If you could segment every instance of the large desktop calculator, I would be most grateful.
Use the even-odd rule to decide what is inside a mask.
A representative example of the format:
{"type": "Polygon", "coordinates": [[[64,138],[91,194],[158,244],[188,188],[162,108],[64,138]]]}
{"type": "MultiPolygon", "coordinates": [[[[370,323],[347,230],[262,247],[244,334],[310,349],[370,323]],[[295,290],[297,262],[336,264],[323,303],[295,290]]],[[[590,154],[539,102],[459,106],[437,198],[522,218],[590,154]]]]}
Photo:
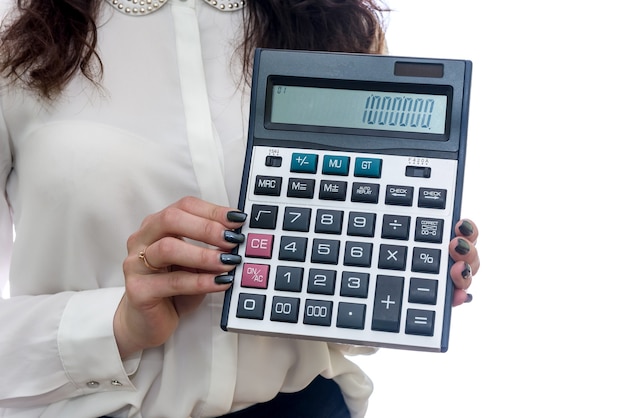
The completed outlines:
{"type": "Polygon", "coordinates": [[[453,286],[449,276],[450,261],[448,247],[460,211],[465,155],[472,64],[465,60],[429,59],[376,55],[258,49],[255,54],[248,141],[239,207],[250,216],[242,230],[247,240],[234,251],[244,258],[234,271],[234,283],[226,293],[221,325],[224,330],[273,336],[415,350],[445,352],[448,347],[453,286]]]}

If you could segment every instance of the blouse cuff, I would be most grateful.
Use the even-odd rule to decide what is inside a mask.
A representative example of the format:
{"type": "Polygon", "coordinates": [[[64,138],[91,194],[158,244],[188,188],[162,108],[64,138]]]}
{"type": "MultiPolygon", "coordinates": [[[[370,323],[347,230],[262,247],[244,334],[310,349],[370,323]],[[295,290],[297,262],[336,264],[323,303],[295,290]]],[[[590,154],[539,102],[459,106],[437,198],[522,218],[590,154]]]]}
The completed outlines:
{"type": "Polygon", "coordinates": [[[141,354],[133,355],[123,362],[119,354],[113,331],[113,318],[120,301],[124,293],[124,287],[92,290],[77,292],[71,297],[64,311],[58,330],[58,342],[59,354],[68,378],[77,388],[86,394],[96,392],[135,390],[130,380],[130,376],[134,374],[139,364],[141,354]]]}

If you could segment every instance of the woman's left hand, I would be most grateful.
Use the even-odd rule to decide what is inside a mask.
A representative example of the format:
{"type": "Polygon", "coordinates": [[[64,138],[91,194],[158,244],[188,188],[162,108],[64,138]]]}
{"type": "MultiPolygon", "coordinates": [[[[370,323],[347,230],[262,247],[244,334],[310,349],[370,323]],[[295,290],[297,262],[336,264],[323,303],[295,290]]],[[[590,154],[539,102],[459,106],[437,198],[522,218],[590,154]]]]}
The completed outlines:
{"type": "Polygon", "coordinates": [[[480,266],[480,262],[477,250],[475,245],[478,237],[478,230],[475,224],[471,220],[465,219],[461,219],[455,226],[455,238],[450,241],[449,248],[450,257],[456,262],[451,266],[450,274],[455,287],[453,301],[453,306],[457,306],[472,300],[472,295],[466,292],[472,282],[473,277],[477,272],[480,266]]]}

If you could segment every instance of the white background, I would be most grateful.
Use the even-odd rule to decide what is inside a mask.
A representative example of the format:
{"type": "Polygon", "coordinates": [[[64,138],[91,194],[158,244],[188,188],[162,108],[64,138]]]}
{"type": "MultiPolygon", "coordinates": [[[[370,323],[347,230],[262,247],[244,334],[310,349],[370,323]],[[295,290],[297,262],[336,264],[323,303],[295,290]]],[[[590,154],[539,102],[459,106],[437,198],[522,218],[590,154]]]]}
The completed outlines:
{"type": "Polygon", "coordinates": [[[368,418],[407,417],[626,417],[623,400],[626,393],[625,297],[626,293],[624,176],[626,67],[626,26],[619,2],[606,0],[590,1],[533,0],[520,2],[449,0],[389,0],[388,40],[391,55],[468,59],[474,61],[463,215],[476,221],[481,232],[478,244],[482,265],[472,285],[473,303],[453,309],[450,349],[444,354],[383,350],[370,357],[356,359],[376,383],[368,418]]]}
{"type": "Polygon", "coordinates": [[[477,221],[481,233],[479,244],[482,266],[472,286],[474,302],[453,310],[450,350],[445,354],[382,350],[374,356],[355,358],[374,380],[375,389],[368,418],[446,417],[624,417],[626,361],[624,296],[626,292],[624,179],[626,69],[625,62],[626,23],[618,1],[534,0],[519,2],[448,0],[388,0],[391,12],[387,34],[392,55],[471,59],[474,65],[463,214],[477,221]]]}

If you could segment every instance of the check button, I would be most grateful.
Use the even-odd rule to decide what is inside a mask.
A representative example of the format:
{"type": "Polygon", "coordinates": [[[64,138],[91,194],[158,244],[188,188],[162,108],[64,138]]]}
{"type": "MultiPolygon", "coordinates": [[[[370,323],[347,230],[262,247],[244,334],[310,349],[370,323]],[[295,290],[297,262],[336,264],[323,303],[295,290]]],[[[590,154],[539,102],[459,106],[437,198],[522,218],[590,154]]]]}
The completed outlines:
{"type": "Polygon", "coordinates": [[[413,186],[392,185],[388,185],[386,190],[385,203],[389,205],[404,206],[412,206],[414,190],[413,186]]]}
{"type": "Polygon", "coordinates": [[[447,191],[444,189],[424,188],[420,188],[419,191],[418,203],[418,207],[438,209],[445,209],[446,205],[446,199],[447,191]]]}

